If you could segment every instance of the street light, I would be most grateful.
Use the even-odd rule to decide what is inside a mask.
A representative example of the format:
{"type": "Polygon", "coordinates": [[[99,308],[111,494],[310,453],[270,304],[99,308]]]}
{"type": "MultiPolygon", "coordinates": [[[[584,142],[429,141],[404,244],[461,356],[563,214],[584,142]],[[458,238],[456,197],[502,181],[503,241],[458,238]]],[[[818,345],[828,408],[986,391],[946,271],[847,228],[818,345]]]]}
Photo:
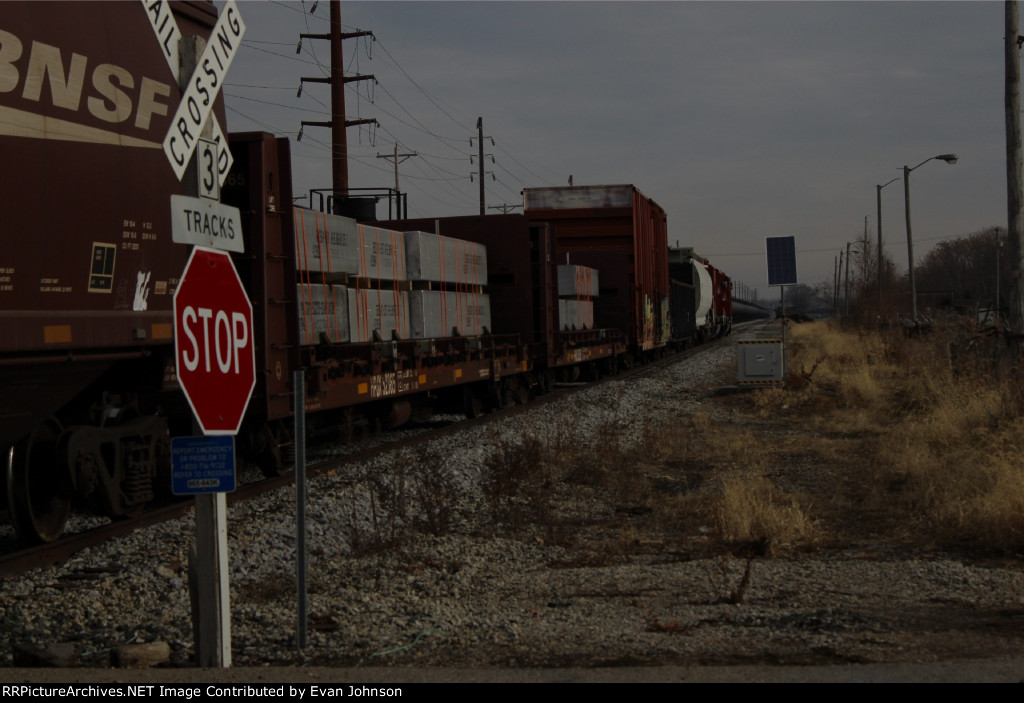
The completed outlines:
{"type": "Polygon", "coordinates": [[[910,289],[912,321],[915,325],[917,321],[916,283],[915,278],[910,207],[909,173],[932,160],[941,160],[953,165],[959,160],[955,154],[941,154],[930,158],[911,168],[905,165],[903,169],[904,173],[903,177],[905,189],[905,208],[910,289]]]}
{"type": "Polygon", "coordinates": [[[883,308],[883,274],[884,266],[883,262],[882,233],[881,191],[886,186],[900,179],[897,177],[882,185],[876,185],[877,205],[877,236],[878,240],[877,249],[877,258],[878,262],[877,269],[878,309],[878,315],[881,319],[883,308]]]}

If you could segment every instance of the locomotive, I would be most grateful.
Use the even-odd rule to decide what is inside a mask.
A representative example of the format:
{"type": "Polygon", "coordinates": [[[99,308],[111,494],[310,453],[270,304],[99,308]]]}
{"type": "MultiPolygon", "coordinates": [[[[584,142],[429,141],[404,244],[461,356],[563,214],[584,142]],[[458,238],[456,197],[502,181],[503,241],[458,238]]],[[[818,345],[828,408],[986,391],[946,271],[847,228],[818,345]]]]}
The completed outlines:
{"type": "MultiPolygon", "coordinates": [[[[289,142],[261,132],[229,136],[233,164],[221,198],[241,211],[244,253],[231,255],[252,305],[257,382],[237,442],[238,461],[254,462],[268,475],[287,470],[292,439],[293,371],[303,371],[309,431],[355,432],[400,425],[425,403],[455,406],[471,417],[546,392],[554,382],[593,378],[730,330],[729,278],[688,250],[668,250],[665,212],[633,185],[525,189],[523,214],[377,222],[293,208],[289,142]],[[351,266],[331,259],[333,246],[349,238],[357,253],[351,266]],[[412,274],[413,263],[434,273],[412,274]]],[[[43,11],[66,13],[61,22],[33,23],[15,12],[0,25],[0,54],[5,80],[0,89],[0,140],[7,160],[20,166],[20,178],[8,180],[3,196],[10,214],[0,265],[0,316],[5,334],[0,344],[0,447],[6,448],[4,492],[10,516],[21,539],[51,541],[61,536],[73,502],[112,517],[133,515],[169,486],[170,437],[191,434],[191,415],[175,371],[173,299],[190,247],[172,242],[169,198],[184,191],[159,147],[176,107],[178,91],[143,5],[46,3],[43,11]]],[[[174,16],[183,34],[209,35],[217,14],[208,2],[176,3],[174,16]]],[[[224,124],[224,107],[218,99],[212,114],[224,124]]]]}

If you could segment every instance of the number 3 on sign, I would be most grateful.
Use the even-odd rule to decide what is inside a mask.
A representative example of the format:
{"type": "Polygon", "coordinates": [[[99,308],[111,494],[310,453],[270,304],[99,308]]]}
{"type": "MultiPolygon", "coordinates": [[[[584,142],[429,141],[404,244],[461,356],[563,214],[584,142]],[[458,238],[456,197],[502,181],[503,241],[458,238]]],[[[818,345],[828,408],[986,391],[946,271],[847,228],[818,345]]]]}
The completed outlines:
{"type": "Polygon", "coordinates": [[[197,148],[198,160],[199,193],[200,197],[216,201],[220,201],[220,184],[218,176],[218,146],[215,140],[199,139],[197,148]]]}

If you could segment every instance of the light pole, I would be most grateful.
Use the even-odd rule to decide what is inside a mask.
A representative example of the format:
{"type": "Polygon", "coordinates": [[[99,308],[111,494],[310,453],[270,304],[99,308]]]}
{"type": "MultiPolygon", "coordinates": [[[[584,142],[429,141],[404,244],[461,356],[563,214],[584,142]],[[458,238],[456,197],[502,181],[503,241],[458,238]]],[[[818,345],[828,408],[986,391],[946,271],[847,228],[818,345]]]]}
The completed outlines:
{"type": "Polygon", "coordinates": [[[883,266],[884,268],[883,254],[881,190],[888,185],[897,181],[900,177],[897,177],[882,185],[876,185],[877,205],[877,262],[878,315],[881,319],[883,308],[883,266]]]}
{"type": "Polygon", "coordinates": [[[905,165],[903,169],[903,177],[905,189],[905,210],[908,254],[908,258],[912,321],[916,326],[917,318],[916,286],[914,264],[911,221],[909,181],[909,173],[932,160],[941,160],[954,165],[959,158],[954,154],[941,154],[930,158],[911,168],[905,165]]]}

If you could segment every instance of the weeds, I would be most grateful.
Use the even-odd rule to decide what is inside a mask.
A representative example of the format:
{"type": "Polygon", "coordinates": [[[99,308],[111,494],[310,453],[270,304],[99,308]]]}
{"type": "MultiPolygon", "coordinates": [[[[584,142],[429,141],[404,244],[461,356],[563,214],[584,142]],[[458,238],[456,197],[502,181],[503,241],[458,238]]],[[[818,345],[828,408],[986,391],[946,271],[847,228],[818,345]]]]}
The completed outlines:
{"type": "Polygon", "coordinates": [[[759,394],[755,407],[762,416],[783,411],[813,412],[815,418],[808,423],[819,433],[852,432],[863,438],[849,458],[831,456],[831,460],[866,467],[861,479],[881,488],[871,492],[876,510],[889,512],[914,532],[943,544],[970,543],[985,549],[1014,552],[1024,549],[1024,446],[1019,428],[1024,409],[1020,371],[1010,368],[999,340],[975,339],[959,329],[912,337],[894,331],[849,333],[809,324],[793,330],[792,364],[800,369],[813,362],[819,367],[796,388],[759,394]]]}
{"type": "Polygon", "coordinates": [[[552,475],[548,449],[540,439],[533,437],[525,437],[520,441],[502,440],[498,442],[494,451],[484,462],[485,488],[495,525],[507,524],[513,532],[519,532],[529,524],[549,522],[551,506],[552,475]]]}
{"type": "Polygon", "coordinates": [[[725,543],[757,555],[773,555],[786,545],[800,544],[805,545],[812,544],[817,536],[817,527],[793,497],[782,493],[766,476],[750,473],[729,475],[721,480],[720,492],[714,510],[716,534],[725,543]]]}
{"type": "Polygon", "coordinates": [[[449,531],[457,502],[462,495],[462,491],[447,467],[447,458],[438,453],[425,450],[411,456],[396,454],[387,465],[354,486],[349,492],[347,519],[349,543],[354,554],[369,554],[381,552],[398,544],[411,532],[418,531],[433,535],[442,535],[449,531]]]}

